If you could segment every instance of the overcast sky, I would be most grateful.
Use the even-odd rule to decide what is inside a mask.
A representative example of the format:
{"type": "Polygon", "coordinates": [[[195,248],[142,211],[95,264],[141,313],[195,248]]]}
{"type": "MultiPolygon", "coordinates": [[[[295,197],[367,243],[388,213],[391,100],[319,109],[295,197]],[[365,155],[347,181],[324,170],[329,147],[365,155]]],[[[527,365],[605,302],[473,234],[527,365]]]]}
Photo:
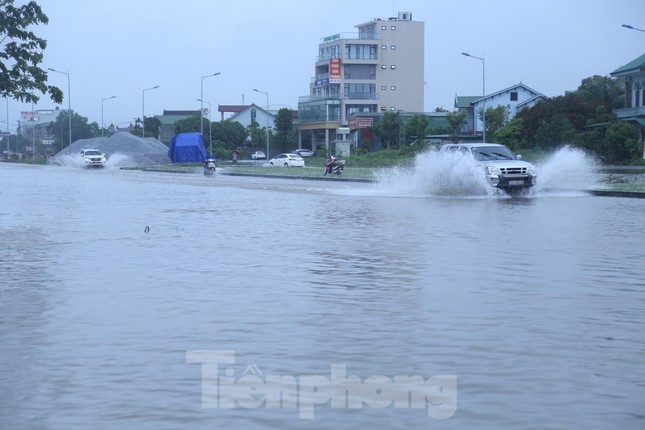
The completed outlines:
{"type": "MultiPolygon", "coordinates": [[[[605,75],[645,53],[645,32],[622,28],[623,23],[645,30],[645,1],[641,0],[441,0],[352,0],[348,1],[238,0],[234,1],[178,0],[38,0],[50,22],[33,30],[48,42],[42,66],[70,73],[72,110],[100,125],[103,105],[105,125],[112,123],[124,126],[143,114],[143,89],[159,85],[158,89],[145,91],[145,116],[161,115],[164,110],[197,110],[203,76],[218,72],[222,75],[203,79],[203,99],[211,103],[215,121],[219,104],[266,104],[266,96],[251,90],[256,88],[269,93],[270,110],[285,107],[297,109],[298,97],[307,95],[321,38],[332,34],[357,32],[355,26],[377,18],[387,19],[402,11],[412,12],[414,21],[425,21],[425,111],[433,111],[437,106],[452,110],[455,95],[480,95],[482,90],[481,61],[463,56],[461,52],[485,57],[486,92],[491,93],[521,82],[549,97],[576,89],[582,79],[595,75],[605,75]],[[114,95],[115,99],[101,100],[114,95]]],[[[66,98],[60,108],[67,109],[67,76],[49,71],[49,83],[63,89],[66,98]]],[[[13,129],[20,111],[31,110],[31,105],[10,101],[9,114],[13,129]]],[[[35,109],[51,109],[57,106],[44,95],[35,109]]],[[[6,120],[6,102],[0,105],[0,120],[6,120]]]]}

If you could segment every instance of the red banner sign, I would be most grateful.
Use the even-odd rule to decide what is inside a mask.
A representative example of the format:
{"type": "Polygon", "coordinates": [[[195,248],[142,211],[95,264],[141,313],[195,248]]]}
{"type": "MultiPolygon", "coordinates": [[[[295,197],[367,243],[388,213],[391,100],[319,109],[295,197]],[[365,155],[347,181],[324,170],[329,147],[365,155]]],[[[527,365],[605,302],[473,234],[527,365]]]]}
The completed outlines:
{"type": "Polygon", "coordinates": [[[341,58],[331,58],[329,65],[329,83],[341,83],[341,58]]]}

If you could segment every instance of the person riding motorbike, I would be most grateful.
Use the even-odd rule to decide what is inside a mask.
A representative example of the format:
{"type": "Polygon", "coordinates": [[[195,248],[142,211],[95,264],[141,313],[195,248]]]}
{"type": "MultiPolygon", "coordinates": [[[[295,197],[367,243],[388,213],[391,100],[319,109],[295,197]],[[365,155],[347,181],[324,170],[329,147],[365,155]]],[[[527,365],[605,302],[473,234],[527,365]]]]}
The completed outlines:
{"type": "Polygon", "coordinates": [[[333,165],[336,160],[336,159],[333,155],[329,155],[326,162],[326,169],[324,175],[327,175],[329,172],[330,174],[332,173],[333,165]]]}

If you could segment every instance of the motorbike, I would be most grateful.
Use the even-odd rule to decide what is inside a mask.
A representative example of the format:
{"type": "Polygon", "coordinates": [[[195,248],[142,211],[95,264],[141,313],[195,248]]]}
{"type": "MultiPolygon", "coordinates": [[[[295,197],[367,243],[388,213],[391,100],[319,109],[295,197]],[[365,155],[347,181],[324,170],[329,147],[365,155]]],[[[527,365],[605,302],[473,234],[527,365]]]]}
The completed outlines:
{"type": "Polygon", "coordinates": [[[204,168],[204,175],[214,175],[216,168],[215,162],[214,159],[210,158],[205,161],[204,168]]]}
{"type": "Polygon", "coordinates": [[[324,175],[331,174],[336,174],[338,175],[342,173],[345,165],[345,160],[339,160],[334,157],[331,158],[331,159],[326,162],[326,165],[324,175]]]}

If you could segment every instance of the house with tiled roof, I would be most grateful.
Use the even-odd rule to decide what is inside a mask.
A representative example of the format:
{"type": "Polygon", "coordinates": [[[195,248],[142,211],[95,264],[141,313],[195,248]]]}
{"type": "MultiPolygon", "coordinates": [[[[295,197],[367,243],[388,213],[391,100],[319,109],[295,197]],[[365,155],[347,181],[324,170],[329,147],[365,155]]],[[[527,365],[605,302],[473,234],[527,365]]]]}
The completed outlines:
{"type": "Polygon", "coordinates": [[[479,117],[479,112],[484,106],[488,109],[503,106],[508,108],[509,116],[509,120],[513,118],[518,112],[525,108],[533,106],[541,100],[545,99],[546,96],[532,89],[521,82],[515,85],[485,96],[455,96],[455,109],[466,111],[466,123],[462,128],[461,133],[466,134],[482,134],[482,122],[479,117]]]}

